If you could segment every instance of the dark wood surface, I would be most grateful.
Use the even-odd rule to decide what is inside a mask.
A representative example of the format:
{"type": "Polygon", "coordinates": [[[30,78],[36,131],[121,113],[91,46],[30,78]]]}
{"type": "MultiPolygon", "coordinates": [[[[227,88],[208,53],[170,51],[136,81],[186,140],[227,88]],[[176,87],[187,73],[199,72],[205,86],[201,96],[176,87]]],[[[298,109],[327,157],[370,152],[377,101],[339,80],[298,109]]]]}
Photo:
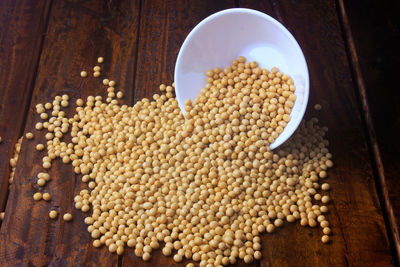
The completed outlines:
{"type": "Polygon", "coordinates": [[[341,15],[348,21],[343,26],[347,36],[348,47],[358,88],[360,92],[360,98],[363,108],[363,113],[370,142],[371,151],[374,155],[374,162],[378,184],[382,193],[381,197],[387,213],[387,222],[393,237],[391,241],[398,258],[400,257],[400,200],[399,196],[400,188],[400,181],[399,176],[400,170],[399,161],[400,143],[397,136],[400,131],[400,105],[396,102],[400,95],[396,86],[397,80],[397,69],[400,63],[400,53],[398,49],[400,42],[400,18],[397,13],[400,8],[400,1],[341,1],[341,15]]]}
{"type": "MultiPolygon", "coordinates": [[[[71,166],[57,161],[50,170],[52,180],[44,189],[52,194],[52,202],[33,202],[32,195],[37,189],[34,183],[34,175],[40,171],[42,154],[34,149],[35,143],[44,142],[43,134],[37,134],[33,140],[24,140],[13,184],[8,192],[8,161],[16,141],[22,133],[33,130],[37,118],[35,104],[50,101],[54,96],[68,93],[73,100],[90,95],[104,95],[105,89],[96,78],[82,79],[79,75],[80,70],[94,66],[98,56],[105,56],[102,75],[116,80],[120,89],[125,92],[125,104],[132,104],[137,100],[157,92],[160,83],[172,83],[176,56],[185,37],[193,27],[205,17],[219,10],[236,6],[256,9],[275,17],[291,31],[301,46],[307,60],[311,81],[311,93],[306,117],[318,116],[322,124],[329,127],[330,149],[334,156],[335,167],[329,171],[329,182],[332,186],[328,217],[333,230],[332,241],[325,245],[320,242],[321,230],[301,227],[293,224],[287,224],[273,234],[263,234],[263,259],[251,266],[390,266],[398,264],[396,253],[396,235],[390,222],[397,217],[400,209],[398,191],[398,144],[393,133],[388,140],[384,113],[379,107],[388,100],[392,105],[384,110],[392,112],[390,130],[399,129],[398,108],[389,96],[382,97],[378,88],[387,85],[384,76],[385,67],[380,68],[381,73],[375,73],[369,60],[359,60],[360,72],[365,79],[364,90],[360,87],[346,28],[350,28],[358,57],[364,59],[377,51],[369,47],[363,38],[377,38],[377,29],[362,32],[356,24],[359,17],[367,19],[366,10],[358,11],[357,3],[343,5],[332,1],[259,1],[254,0],[232,1],[121,1],[80,0],[60,1],[0,0],[0,136],[4,139],[0,146],[0,208],[5,208],[5,217],[0,230],[0,266],[183,266],[155,251],[151,261],[146,263],[136,257],[129,248],[122,257],[111,254],[104,248],[94,249],[83,221],[85,216],[73,208],[72,198],[83,186],[79,176],[74,175],[71,166]],[[74,219],[70,224],[60,220],[50,220],[46,214],[51,206],[61,212],[72,212],[74,219]],[[370,129],[375,129],[378,150],[375,154],[370,129]],[[368,98],[369,114],[362,103],[362,89],[368,98]],[[384,173],[379,173],[377,157],[381,157],[384,173]],[[312,109],[315,103],[323,104],[320,112],[312,109]],[[342,5],[349,20],[344,20],[340,9],[342,5]],[[370,114],[372,124],[364,118],[370,114]],[[384,194],[385,185],[388,192],[384,194]]],[[[390,29],[399,29],[389,20],[381,20],[390,29]]],[[[380,12],[387,10],[383,5],[380,12]]],[[[245,265],[241,260],[237,265],[245,265]]]]}
{"type": "Polygon", "coordinates": [[[3,140],[0,146],[0,153],[2,157],[0,161],[0,208],[4,211],[8,190],[9,162],[14,150],[14,145],[20,136],[28,109],[21,109],[21,107],[29,107],[33,84],[35,80],[35,76],[47,25],[47,20],[49,13],[50,1],[20,0],[15,1],[0,1],[0,99],[0,135],[3,140]]]}

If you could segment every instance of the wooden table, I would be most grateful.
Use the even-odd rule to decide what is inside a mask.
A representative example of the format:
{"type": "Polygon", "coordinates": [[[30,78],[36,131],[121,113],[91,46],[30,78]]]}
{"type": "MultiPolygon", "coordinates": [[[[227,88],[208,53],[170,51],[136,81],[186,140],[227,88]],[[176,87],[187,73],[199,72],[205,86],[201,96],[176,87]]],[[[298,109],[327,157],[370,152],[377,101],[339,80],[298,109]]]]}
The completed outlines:
{"type": "MultiPolygon", "coordinates": [[[[154,253],[151,261],[146,263],[134,256],[132,249],[128,249],[123,256],[112,255],[104,248],[94,249],[83,221],[84,215],[73,208],[73,197],[83,186],[79,178],[73,174],[72,167],[57,161],[49,171],[53,179],[47,186],[53,198],[50,203],[33,201],[35,175],[41,170],[41,154],[36,151],[33,144],[45,139],[38,133],[34,142],[24,140],[13,184],[8,186],[9,162],[16,140],[26,132],[33,131],[36,120],[35,104],[50,101],[54,96],[68,93],[73,99],[101,93],[96,78],[80,79],[80,70],[94,65],[98,56],[105,56],[104,73],[110,74],[125,92],[125,103],[129,104],[158,92],[159,83],[172,83],[176,56],[185,37],[193,27],[205,17],[219,10],[235,7],[249,7],[269,14],[285,25],[297,39],[304,52],[308,63],[311,81],[311,94],[306,117],[318,116],[321,123],[329,127],[330,149],[334,156],[335,167],[329,171],[329,182],[332,186],[330,211],[327,216],[332,226],[333,232],[330,244],[323,245],[320,240],[322,229],[314,229],[288,224],[271,235],[262,235],[263,259],[250,266],[390,266],[398,264],[399,249],[400,187],[398,158],[400,149],[395,133],[399,131],[399,105],[391,93],[399,87],[389,87],[389,81],[397,81],[394,66],[398,66],[398,44],[389,40],[398,35],[398,2],[392,4],[370,1],[319,0],[311,1],[204,0],[200,1],[124,0],[53,0],[1,0],[0,5],[0,136],[4,139],[0,146],[0,211],[6,210],[0,232],[0,266],[183,266],[164,256],[158,251],[154,253]],[[50,220],[47,215],[50,207],[56,207],[62,212],[72,212],[74,221],[50,220]],[[312,108],[317,102],[323,105],[322,111],[317,112],[312,108]]],[[[237,265],[246,266],[241,260],[237,265]]]]}

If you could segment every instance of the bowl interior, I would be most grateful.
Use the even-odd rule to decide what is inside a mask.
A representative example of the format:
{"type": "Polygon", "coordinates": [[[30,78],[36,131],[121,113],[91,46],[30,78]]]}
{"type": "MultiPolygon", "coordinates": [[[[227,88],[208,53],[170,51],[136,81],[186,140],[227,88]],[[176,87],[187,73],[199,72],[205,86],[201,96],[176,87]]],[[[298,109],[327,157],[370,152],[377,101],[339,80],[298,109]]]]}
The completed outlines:
{"type": "Polygon", "coordinates": [[[293,80],[296,87],[295,93],[297,97],[291,113],[291,119],[287,126],[270,147],[272,149],[280,145],[290,137],[301,121],[307,105],[309,90],[309,78],[307,66],[302,50],[295,39],[286,28],[273,18],[263,13],[251,9],[235,8],[215,13],[202,21],[193,29],[184,42],[178,55],[175,70],[175,89],[179,106],[184,114],[184,102],[188,99],[194,100],[206,84],[206,77],[205,72],[216,67],[224,68],[230,66],[231,62],[239,56],[245,56],[248,61],[257,61],[262,68],[270,69],[275,66],[283,73],[288,74],[293,80]]]}

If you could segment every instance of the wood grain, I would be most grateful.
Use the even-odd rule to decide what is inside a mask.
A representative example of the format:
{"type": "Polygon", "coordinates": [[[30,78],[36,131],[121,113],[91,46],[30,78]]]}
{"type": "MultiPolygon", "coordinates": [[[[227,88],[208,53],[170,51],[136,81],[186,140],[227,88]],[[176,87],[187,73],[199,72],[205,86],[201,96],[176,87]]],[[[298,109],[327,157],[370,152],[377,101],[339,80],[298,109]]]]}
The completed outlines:
{"type": "Polygon", "coordinates": [[[358,1],[347,2],[339,1],[340,13],[346,38],[353,71],[359,92],[365,121],[371,149],[373,153],[379,188],[382,196],[381,200],[386,212],[389,233],[392,239],[392,246],[397,259],[397,265],[400,261],[400,200],[398,196],[400,189],[400,183],[398,177],[400,170],[398,163],[400,159],[399,155],[400,145],[396,134],[400,131],[400,107],[397,103],[397,89],[392,85],[396,83],[396,74],[395,70],[400,63],[398,50],[399,42],[399,33],[397,28],[400,24],[400,20],[396,13],[400,8],[400,4],[394,1],[385,3],[373,1],[366,1],[362,3],[358,1]],[[368,45],[366,40],[374,40],[374,45],[368,45]],[[380,90],[383,85],[384,90],[380,90]]]}
{"type": "Polygon", "coordinates": [[[7,0],[5,1],[0,1],[0,110],[0,135],[2,138],[0,145],[0,210],[3,211],[5,206],[9,186],[8,181],[10,169],[9,164],[9,160],[13,154],[15,144],[21,133],[26,114],[24,109],[29,103],[39,57],[44,33],[46,29],[50,1],[46,0],[37,1],[31,0],[7,0]]]}
{"type": "MultiPolygon", "coordinates": [[[[24,23],[36,21],[50,6],[37,7],[33,2],[19,0],[20,7],[9,1],[0,1],[0,27],[7,21],[12,21],[16,26],[0,33],[0,55],[6,55],[8,62],[17,62],[6,71],[0,68],[0,93],[9,91],[2,86],[3,80],[12,77],[5,85],[12,84],[16,89],[23,82],[33,87],[32,101],[28,103],[30,97],[22,96],[26,104],[10,93],[5,93],[0,103],[17,103],[7,112],[23,118],[24,106],[30,104],[25,131],[35,132],[35,139],[24,141],[14,181],[8,199],[5,219],[0,230],[0,266],[184,266],[186,262],[177,265],[170,257],[164,257],[159,250],[154,252],[151,261],[145,262],[133,255],[132,249],[126,249],[125,254],[119,257],[103,248],[97,249],[93,248],[83,220],[85,216],[79,211],[72,209],[74,197],[84,186],[79,177],[74,175],[71,166],[56,161],[50,171],[52,179],[43,191],[52,193],[52,202],[33,202],[32,196],[38,189],[35,184],[37,172],[42,171],[41,162],[44,153],[38,153],[33,147],[39,142],[45,143],[43,133],[36,133],[33,129],[38,119],[34,108],[36,104],[50,101],[54,96],[66,93],[72,97],[71,106],[77,98],[105,94],[105,88],[98,79],[91,77],[97,56],[104,56],[102,78],[108,77],[117,80],[118,88],[125,92],[125,104],[131,104],[144,97],[150,97],[157,92],[160,83],[172,83],[176,56],[185,37],[195,25],[208,15],[225,8],[234,7],[237,3],[242,7],[254,8],[273,16],[285,25],[297,39],[305,54],[311,78],[311,95],[306,117],[319,116],[321,124],[331,128],[328,137],[336,166],[329,173],[328,182],[332,185],[330,211],[327,216],[333,229],[332,241],[324,246],[320,241],[321,229],[311,229],[288,223],[273,234],[263,234],[263,259],[249,266],[391,266],[395,264],[389,246],[389,242],[376,187],[376,178],[373,172],[359,105],[357,99],[334,0],[324,1],[258,1],[254,0],[238,1],[188,1],[180,0],[158,1],[136,0],[132,1],[114,0],[54,0],[51,6],[50,17],[37,70],[31,65],[38,47],[24,44],[24,49],[30,53],[7,56],[19,46],[8,40],[18,40],[19,34],[33,38],[32,44],[37,44],[41,25],[29,26],[24,23]],[[47,214],[51,207],[62,213],[72,212],[74,219],[68,223],[61,220],[50,220],[47,214]],[[88,70],[89,77],[83,80],[78,73],[83,69],[88,70]],[[322,104],[323,109],[317,113],[312,107],[317,103],[322,104]],[[20,70],[22,64],[26,65],[25,73],[20,70]],[[22,20],[23,14],[32,14],[22,20]]],[[[5,133],[6,126],[15,120],[9,120],[0,127],[0,136],[17,139],[20,129],[5,133]]],[[[236,266],[246,266],[241,260],[236,266]]],[[[70,106],[67,115],[73,112],[70,106]]]]}
{"type": "MultiPolygon", "coordinates": [[[[109,72],[118,83],[118,87],[125,91],[127,102],[131,102],[133,93],[134,64],[135,60],[139,1],[112,2],[90,1],[54,1],[52,8],[47,33],[39,66],[27,123],[27,130],[34,132],[34,126],[38,118],[34,111],[35,104],[50,101],[57,95],[68,94],[71,98],[71,107],[78,97],[84,98],[90,95],[105,95],[105,87],[101,83],[101,79],[92,77],[92,69],[96,62],[98,56],[104,56],[103,79],[109,72]],[[82,69],[87,69],[90,77],[83,79],[78,75],[82,69]]],[[[6,211],[7,215],[0,233],[0,266],[26,265],[41,266],[47,265],[54,266],[116,266],[119,258],[114,254],[110,254],[106,248],[97,249],[92,246],[90,237],[83,220],[85,216],[79,211],[72,209],[74,196],[84,186],[79,177],[75,176],[70,165],[63,165],[59,159],[53,165],[49,172],[53,180],[43,189],[52,195],[52,201],[48,203],[43,201],[34,203],[31,195],[37,191],[36,174],[42,170],[41,159],[44,153],[39,153],[33,148],[37,142],[45,142],[43,133],[37,132],[34,141],[26,140],[22,146],[22,150],[6,211]],[[71,212],[74,218],[72,222],[48,219],[49,208],[54,208],[60,212],[60,216],[66,212],[71,212]]],[[[67,114],[73,109],[69,108],[67,114]]]]}
{"type": "Polygon", "coordinates": [[[320,229],[307,229],[296,226],[286,226],[275,234],[264,238],[263,260],[260,266],[392,266],[393,262],[380,205],[375,186],[375,181],[368,150],[352,79],[334,1],[239,1],[240,6],[254,8],[273,16],[286,26],[298,41],[306,57],[311,80],[309,105],[306,113],[308,117],[317,116],[322,124],[329,127],[328,138],[336,167],[329,171],[328,181],[332,187],[330,194],[333,201],[329,206],[330,212],[327,217],[333,230],[332,242],[324,246],[319,240],[322,234],[320,229]],[[322,111],[317,112],[312,108],[317,102],[323,105],[322,111]]]}

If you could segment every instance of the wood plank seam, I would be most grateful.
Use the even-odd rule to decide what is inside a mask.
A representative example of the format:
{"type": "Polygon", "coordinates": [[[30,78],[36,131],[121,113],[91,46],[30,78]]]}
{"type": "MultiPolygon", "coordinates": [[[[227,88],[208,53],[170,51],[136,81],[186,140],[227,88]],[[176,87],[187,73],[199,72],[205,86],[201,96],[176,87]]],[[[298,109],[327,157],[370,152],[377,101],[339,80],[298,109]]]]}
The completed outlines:
{"type": "Polygon", "coordinates": [[[118,262],[117,260],[118,267],[122,267],[122,264],[123,260],[122,262],[123,256],[124,255],[118,255],[118,262]]]}
{"type": "MultiPolygon", "coordinates": [[[[341,216],[336,217],[338,218],[340,233],[341,234],[344,241],[345,253],[344,257],[346,265],[346,267],[349,267],[349,258],[348,253],[349,255],[348,243],[346,239],[346,235],[344,234],[342,220],[340,217],[341,216]]],[[[332,205],[334,209],[336,214],[338,214],[338,212],[337,208],[334,201],[333,203],[332,201],[332,205]]]]}
{"type": "Polygon", "coordinates": [[[381,205],[383,209],[383,213],[385,220],[389,227],[388,232],[389,240],[392,245],[392,249],[395,255],[394,259],[395,259],[398,266],[400,259],[400,238],[399,231],[393,209],[388,196],[388,190],[385,178],[384,168],[376,138],[374,126],[368,104],[368,97],[366,91],[366,87],[359,63],[358,56],[348,19],[343,0],[337,0],[337,6],[339,19],[342,27],[347,52],[352,70],[353,79],[356,84],[356,94],[358,95],[361,102],[361,108],[360,106],[363,121],[366,126],[367,137],[369,148],[374,159],[373,164],[373,168],[377,175],[376,183],[378,193],[379,191],[381,205]]]}
{"type": "MultiPolygon", "coordinates": [[[[141,26],[142,8],[142,0],[140,0],[139,3],[139,10],[138,12],[139,16],[138,20],[136,41],[138,45],[140,42],[140,32],[141,26]]],[[[139,45],[136,46],[134,65],[133,74],[133,85],[135,85],[136,81],[137,74],[138,68],[137,69],[138,63],[139,45]]],[[[132,88],[133,94],[132,92],[132,97],[130,100],[131,103],[134,104],[136,99],[135,97],[136,87],[132,88]]],[[[119,267],[122,266],[122,259],[121,261],[121,265],[119,265],[119,267]]]]}
{"type": "MultiPolygon", "coordinates": [[[[137,44],[139,44],[140,36],[140,32],[141,26],[140,28],[141,23],[142,11],[142,0],[140,0],[139,3],[139,8],[138,15],[139,13],[138,21],[136,37],[136,40],[137,44]]],[[[137,72],[138,70],[137,66],[138,64],[138,58],[139,46],[140,45],[136,45],[135,57],[134,61],[133,77],[132,84],[135,85],[137,72]]],[[[118,255],[118,262],[117,260],[118,267],[122,267],[123,265],[123,258],[125,254],[121,255],[118,255]]],[[[129,102],[133,104],[134,104],[136,88],[132,88],[132,93],[133,91],[131,98],[129,102]]]]}

